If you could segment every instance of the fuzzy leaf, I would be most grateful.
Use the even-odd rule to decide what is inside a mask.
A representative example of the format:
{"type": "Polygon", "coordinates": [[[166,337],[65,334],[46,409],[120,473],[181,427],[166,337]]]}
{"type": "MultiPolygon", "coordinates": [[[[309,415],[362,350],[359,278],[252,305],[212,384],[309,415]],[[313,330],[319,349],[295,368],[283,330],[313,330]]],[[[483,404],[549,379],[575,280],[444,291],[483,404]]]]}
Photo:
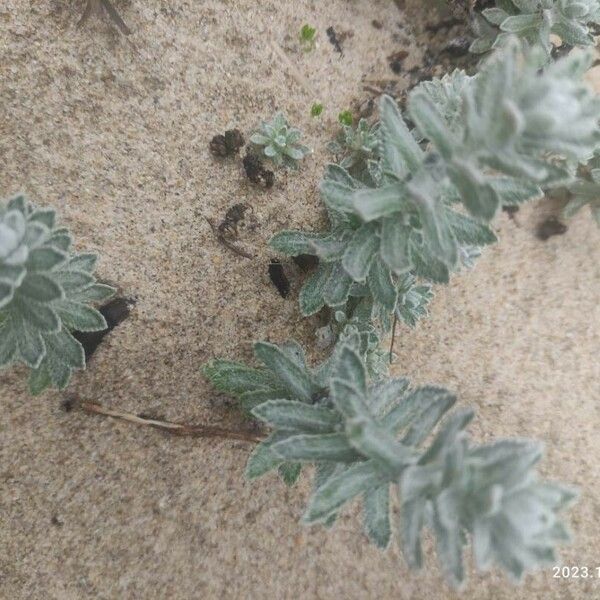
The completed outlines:
{"type": "Polygon", "coordinates": [[[348,244],[343,256],[342,263],[347,273],[352,277],[354,281],[360,282],[365,281],[372,261],[379,247],[379,238],[377,234],[377,228],[376,224],[368,223],[358,229],[348,244]]]}
{"type": "Polygon", "coordinates": [[[306,402],[310,402],[312,397],[313,389],[310,378],[306,371],[299,367],[285,352],[275,345],[263,342],[257,342],[254,347],[256,357],[270,370],[275,373],[280,381],[289,391],[293,398],[297,398],[306,402]]]}
{"type": "Polygon", "coordinates": [[[284,400],[271,400],[254,408],[251,414],[277,428],[314,433],[331,433],[340,422],[340,418],[337,413],[327,408],[310,405],[300,402],[284,400]]]}

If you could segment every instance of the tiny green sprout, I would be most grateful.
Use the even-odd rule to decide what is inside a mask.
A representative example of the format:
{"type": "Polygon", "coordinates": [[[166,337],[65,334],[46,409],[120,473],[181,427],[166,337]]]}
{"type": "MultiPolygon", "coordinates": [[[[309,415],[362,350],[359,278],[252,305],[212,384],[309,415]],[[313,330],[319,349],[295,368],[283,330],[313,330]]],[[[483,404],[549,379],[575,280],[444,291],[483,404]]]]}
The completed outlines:
{"type": "Polygon", "coordinates": [[[322,103],[314,103],[311,108],[310,113],[312,117],[317,117],[321,115],[324,109],[324,107],[322,103]]]}
{"type": "Polygon", "coordinates": [[[316,28],[312,27],[308,24],[304,24],[300,31],[300,40],[304,45],[306,50],[308,51],[313,49],[315,44],[316,28]]]}
{"type": "Polygon", "coordinates": [[[352,126],[353,122],[353,116],[351,112],[352,111],[346,110],[341,112],[340,112],[338,116],[338,121],[343,125],[348,126],[352,126]]]}

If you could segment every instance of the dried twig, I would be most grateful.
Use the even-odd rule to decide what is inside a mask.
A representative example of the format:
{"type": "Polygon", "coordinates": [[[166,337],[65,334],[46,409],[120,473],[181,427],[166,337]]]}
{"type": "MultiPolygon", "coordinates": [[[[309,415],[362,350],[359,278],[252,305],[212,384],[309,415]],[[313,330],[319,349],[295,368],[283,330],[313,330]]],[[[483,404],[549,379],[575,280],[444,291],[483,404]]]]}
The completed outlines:
{"type": "Polygon", "coordinates": [[[240,431],[205,425],[193,425],[149,418],[116,409],[107,408],[98,403],[80,400],[76,398],[71,400],[70,406],[81,410],[86,413],[119,419],[141,426],[148,426],[178,436],[217,438],[223,438],[258,443],[263,441],[264,437],[250,432],[240,431]]]}
{"type": "Polygon", "coordinates": [[[211,227],[215,235],[220,242],[235,253],[246,258],[251,259],[255,257],[239,247],[228,239],[219,229],[209,217],[205,217],[205,218],[211,227]]]}

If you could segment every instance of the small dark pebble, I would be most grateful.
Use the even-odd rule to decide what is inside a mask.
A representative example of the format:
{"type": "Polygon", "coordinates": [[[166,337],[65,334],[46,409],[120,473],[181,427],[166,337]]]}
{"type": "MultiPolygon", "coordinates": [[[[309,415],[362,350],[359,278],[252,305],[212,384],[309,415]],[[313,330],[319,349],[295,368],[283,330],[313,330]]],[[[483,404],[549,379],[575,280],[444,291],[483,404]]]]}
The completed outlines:
{"type": "Polygon", "coordinates": [[[275,259],[271,259],[268,269],[268,273],[271,281],[283,298],[287,298],[290,291],[290,286],[289,281],[284,271],[283,266],[279,260],[275,259]]]}
{"type": "Polygon", "coordinates": [[[318,266],[319,260],[317,256],[308,254],[300,254],[300,255],[292,257],[293,262],[303,271],[309,271],[318,266]]]}
{"type": "Polygon", "coordinates": [[[560,222],[558,218],[554,216],[550,216],[544,221],[538,225],[536,232],[537,238],[543,241],[547,240],[552,236],[564,234],[568,228],[564,223],[560,222]]]}
{"type": "Polygon", "coordinates": [[[372,26],[376,29],[380,30],[383,28],[383,24],[378,20],[377,19],[373,19],[371,22],[372,26]]]}

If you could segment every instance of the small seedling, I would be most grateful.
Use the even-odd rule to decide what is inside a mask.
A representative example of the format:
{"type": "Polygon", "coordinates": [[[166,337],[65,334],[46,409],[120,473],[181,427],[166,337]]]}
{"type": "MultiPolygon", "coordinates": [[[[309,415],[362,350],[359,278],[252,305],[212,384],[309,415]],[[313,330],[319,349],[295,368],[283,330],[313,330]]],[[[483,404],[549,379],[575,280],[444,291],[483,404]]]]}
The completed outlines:
{"type": "Polygon", "coordinates": [[[314,49],[316,40],[316,28],[312,27],[308,24],[302,26],[300,32],[299,37],[305,51],[309,51],[314,49]]]}
{"type": "Polygon", "coordinates": [[[256,147],[261,148],[263,155],[270,160],[276,165],[295,169],[298,168],[299,161],[312,152],[307,146],[298,143],[301,136],[300,130],[291,127],[285,117],[282,113],[277,113],[273,119],[269,122],[262,122],[258,131],[251,136],[250,140],[256,147]]]}
{"type": "Polygon", "coordinates": [[[310,113],[312,117],[317,117],[321,115],[323,113],[324,107],[322,103],[314,103],[311,108],[311,109],[310,113]]]}
{"type": "Polygon", "coordinates": [[[338,119],[339,123],[345,126],[352,126],[353,122],[353,117],[352,112],[348,110],[344,110],[338,114],[338,119]]]}

